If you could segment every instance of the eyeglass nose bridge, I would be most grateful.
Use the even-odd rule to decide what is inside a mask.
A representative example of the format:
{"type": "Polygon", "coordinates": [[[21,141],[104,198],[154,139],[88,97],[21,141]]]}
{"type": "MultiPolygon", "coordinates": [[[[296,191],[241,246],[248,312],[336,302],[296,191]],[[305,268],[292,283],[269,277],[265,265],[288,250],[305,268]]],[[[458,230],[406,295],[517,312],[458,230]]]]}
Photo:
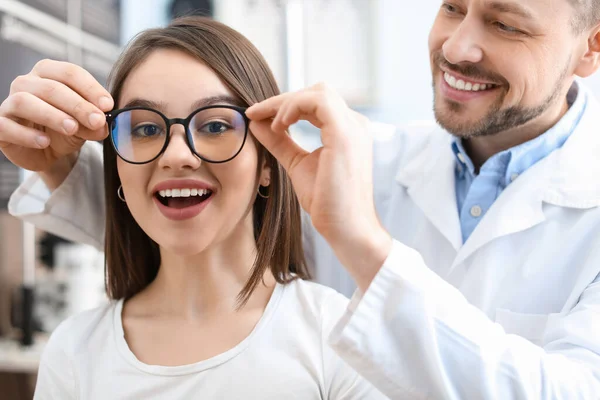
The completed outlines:
{"type": "Polygon", "coordinates": [[[169,135],[172,128],[176,125],[181,125],[183,126],[186,133],[186,136],[189,129],[190,118],[182,119],[184,118],[177,118],[169,119],[165,118],[165,121],[167,124],[169,135]]]}
{"type": "Polygon", "coordinates": [[[189,120],[189,118],[185,119],[181,118],[175,118],[171,119],[167,119],[167,120],[169,127],[171,127],[175,125],[182,125],[185,127],[183,128],[188,128],[189,120]]]}
{"type": "Polygon", "coordinates": [[[167,123],[167,140],[159,156],[163,155],[170,143],[171,137],[172,136],[171,129],[176,125],[182,125],[184,129],[185,142],[192,155],[196,157],[201,159],[194,148],[194,144],[192,143],[192,139],[189,133],[189,124],[191,120],[190,118],[173,118],[171,119],[165,118],[165,122],[167,123]]]}

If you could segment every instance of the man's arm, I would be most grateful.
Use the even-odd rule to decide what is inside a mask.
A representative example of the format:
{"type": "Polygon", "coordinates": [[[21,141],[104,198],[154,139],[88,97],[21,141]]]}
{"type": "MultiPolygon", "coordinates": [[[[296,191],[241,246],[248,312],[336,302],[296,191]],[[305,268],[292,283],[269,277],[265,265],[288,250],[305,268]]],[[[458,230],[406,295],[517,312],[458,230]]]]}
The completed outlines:
{"type": "Polygon", "coordinates": [[[107,135],[105,112],[114,108],[114,102],[110,94],[88,71],[72,63],[46,59],[39,61],[29,73],[16,77],[11,84],[9,96],[0,103],[0,150],[13,164],[30,171],[39,171],[18,188],[11,198],[9,205],[10,213],[52,233],[102,248],[104,231],[104,205],[102,155],[98,144],[86,142],[103,140],[107,135]]]}
{"type": "Polygon", "coordinates": [[[79,157],[79,150],[62,158],[57,160],[48,170],[38,172],[39,176],[45,184],[48,189],[52,192],[56,189],[61,186],[75,166],[79,157]]]}
{"type": "Polygon", "coordinates": [[[70,240],[91,245],[100,250],[104,248],[105,209],[102,146],[98,143],[94,142],[86,142],[81,149],[77,158],[70,170],[67,163],[55,169],[47,170],[44,175],[35,173],[19,186],[11,196],[8,207],[11,215],[33,224],[38,228],[70,240]]]}
{"type": "Polygon", "coordinates": [[[519,336],[506,333],[500,325],[493,322],[480,310],[470,304],[459,291],[427,268],[418,252],[395,241],[390,255],[364,295],[355,297],[347,313],[338,324],[330,338],[331,346],[350,364],[391,398],[498,399],[594,399],[600,392],[600,276],[586,288],[576,306],[567,313],[553,316],[548,319],[541,347],[519,336]]]}

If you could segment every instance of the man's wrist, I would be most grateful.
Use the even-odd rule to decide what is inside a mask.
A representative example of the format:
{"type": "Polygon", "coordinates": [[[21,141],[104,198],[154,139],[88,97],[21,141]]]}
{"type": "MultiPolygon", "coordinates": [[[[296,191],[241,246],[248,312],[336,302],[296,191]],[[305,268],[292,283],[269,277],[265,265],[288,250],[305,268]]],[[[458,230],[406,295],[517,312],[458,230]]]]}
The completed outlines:
{"type": "Polygon", "coordinates": [[[68,176],[74,167],[79,157],[79,151],[65,156],[59,159],[48,169],[38,173],[40,177],[51,192],[58,188],[68,176]]]}
{"type": "Polygon", "coordinates": [[[392,236],[381,227],[367,234],[362,234],[356,237],[349,236],[328,241],[337,257],[351,275],[360,290],[364,293],[380,270],[391,251],[393,242],[392,236]]]}

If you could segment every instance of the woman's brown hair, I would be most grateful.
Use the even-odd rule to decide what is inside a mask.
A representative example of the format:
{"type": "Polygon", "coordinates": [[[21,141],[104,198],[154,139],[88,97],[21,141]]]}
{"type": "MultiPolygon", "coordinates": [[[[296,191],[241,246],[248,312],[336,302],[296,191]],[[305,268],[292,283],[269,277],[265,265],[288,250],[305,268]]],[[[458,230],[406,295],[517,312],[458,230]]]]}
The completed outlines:
{"type": "MultiPolygon", "coordinates": [[[[156,49],[175,49],[193,56],[213,70],[238,99],[241,105],[249,106],[280,93],[273,75],[259,51],[240,33],[216,21],[202,17],[184,17],[172,21],[167,27],[147,30],[138,35],[123,52],[115,65],[109,78],[110,88],[115,104],[119,103],[122,88],[129,74],[156,49]]],[[[238,298],[241,305],[246,302],[269,267],[278,283],[287,283],[297,278],[305,279],[309,277],[302,248],[300,207],[288,176],[276,160],[257,142],[260,168],[264,160],[271,169],[271,181],[268,200],[257,195],[253,208],[254,235],[257,243],[257,253],[251,274],[238,298]]],[[[128,299],[141,291],[151,283],[157,275],[161,261],[158,245],[141,229],[132,216],[126,204],[118,198],[117,191],[121,183],[117,171],[116,162],[117,156],[108,137],[104,142],[104,170],[106,205],[106,284],[109,297],[113,299],[128,299]]]]}

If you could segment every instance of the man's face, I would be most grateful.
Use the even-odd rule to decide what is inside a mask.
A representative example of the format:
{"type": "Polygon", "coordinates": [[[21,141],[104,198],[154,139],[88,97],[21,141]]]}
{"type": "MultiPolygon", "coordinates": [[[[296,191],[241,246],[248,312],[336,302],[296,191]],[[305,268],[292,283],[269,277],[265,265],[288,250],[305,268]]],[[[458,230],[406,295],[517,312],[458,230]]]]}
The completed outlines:
{"type": "Polygon", "coordinates": [[[533,121],[544,123],[544,119],[555,119],[561,108],[565,107],[565,94],[573,80],[573,73],[578,61],[575,50],[586,37],[574,33],[572,26],[575,10],[567,0],[452,0],[443,1],[429,37],[430,58],[433,76],[435,116],[438,121],[448,132],[461,137],[490,135],[524,126],[533,121]]]}

